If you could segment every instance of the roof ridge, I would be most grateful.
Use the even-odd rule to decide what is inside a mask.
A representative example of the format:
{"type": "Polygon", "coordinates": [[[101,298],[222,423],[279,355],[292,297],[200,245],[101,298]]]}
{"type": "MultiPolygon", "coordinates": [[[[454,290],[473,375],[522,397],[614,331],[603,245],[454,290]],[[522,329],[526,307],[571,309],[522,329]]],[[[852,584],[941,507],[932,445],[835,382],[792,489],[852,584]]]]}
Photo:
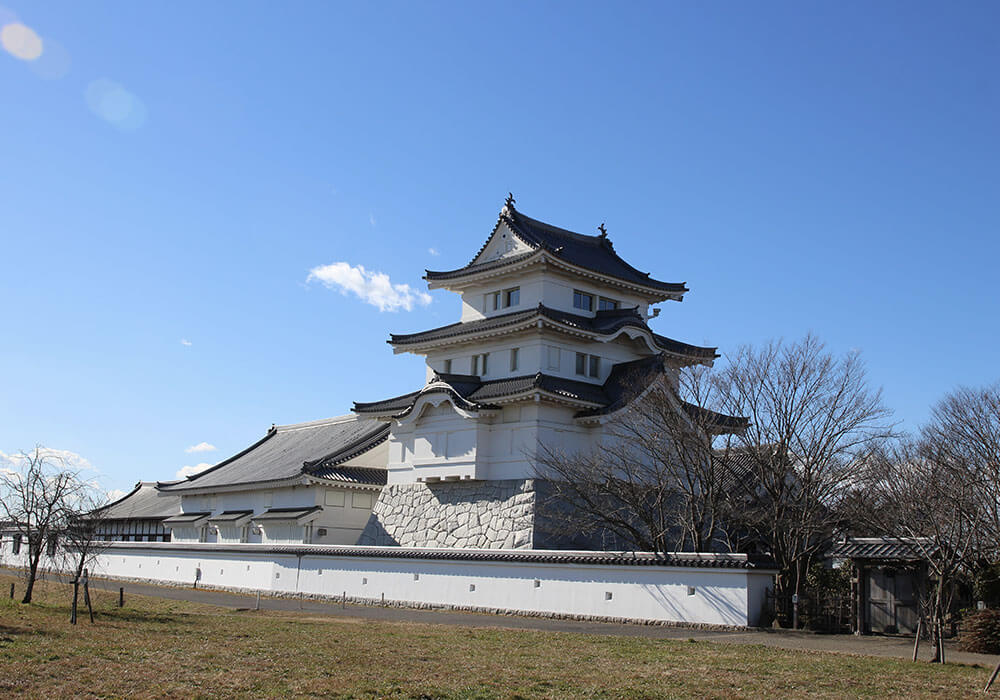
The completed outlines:
{"type": "Polygon", "coordinates": [[[338,416],[299,423],[279,425],[274,425],[273,428],[276,432],[287,432],[302,429],[308,429],[349,422],[359,420],[358,416],[351,414],[343,414],[338,416]]]}

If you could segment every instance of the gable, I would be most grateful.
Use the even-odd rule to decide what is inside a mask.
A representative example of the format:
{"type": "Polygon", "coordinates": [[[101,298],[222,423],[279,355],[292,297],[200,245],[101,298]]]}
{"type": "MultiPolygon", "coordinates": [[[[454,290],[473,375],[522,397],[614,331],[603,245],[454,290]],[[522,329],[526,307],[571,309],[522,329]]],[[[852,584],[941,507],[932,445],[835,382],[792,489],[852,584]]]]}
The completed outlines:
{"type": "Polygon", "coordinates": [[[484,247],[470,265],[475,265],[529,252],[534,249],[515,235],[506,222],[500,221],[484,247]]]}

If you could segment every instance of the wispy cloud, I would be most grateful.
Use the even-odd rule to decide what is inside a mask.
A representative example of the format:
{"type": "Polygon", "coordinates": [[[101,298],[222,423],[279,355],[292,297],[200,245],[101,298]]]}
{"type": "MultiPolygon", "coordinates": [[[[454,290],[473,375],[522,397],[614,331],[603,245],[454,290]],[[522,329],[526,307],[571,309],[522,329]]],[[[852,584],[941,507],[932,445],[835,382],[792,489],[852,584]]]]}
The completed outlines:
{"type": "Polygon", "coordinates": [[[112,502],[116,501],[125,496],[128,492],[118,489],[108,490],[106,497],[108,502],[112,502]]]}
{"type": "Polygon", "coordinates": [[[217,448],[213,445],[209,443],[203,441],[203,442],[187,447],[185,450],[186,453],[197,453],[215,451],[217,448]]]}
{"type": "MultiPolygon", "coordinates": [[[[87,458],[72,451],[42,447],[39,454],[64,468],[82,472],[94,472],[98,471],[87,458]]],[[[16,469],[22,466],[25,460],[24,456],[20,454],[10,454],[0,451],[0,465],[16,469]]]]}
{"type": "Polygon", "coordinates": [[[369,220],[371,227],[375,228],[377,224],[376,220],[373,213],[370,213],[369,218],[369,220]]]}
{"type": "Polygon", "coordinates": [[[183,346],[190,347],[192,346],[192,342],[186,339],[181,339],[180,342],[183,346]]]}
{"type": "Polygon", "coordinates": [[[428,253],[433,256],[438,256],[440,255],[439,251],[432,247],[428,249],[428,253]]]}
{"type": "Polygon", "coordinates": [[[194,465],[185,465],[175,473],[175,479],[182,479],[199,473],[213,466],[211,463],[204,462],[194,465]]]}
{"type": "Polygon", "coordinates": [[[416,306],[427,306],[432,300],[431,296],[406,284],[393,284],[387,274],[367,270],[361,265],[353,266],[345,262],[336,262],[332,264],[312,268],[307,278],[307,282],[318,281],[328,288],[337,289],[344,295],[352,293],[364,302],[376,307],[381,311],[411,310],[416,306]]]}

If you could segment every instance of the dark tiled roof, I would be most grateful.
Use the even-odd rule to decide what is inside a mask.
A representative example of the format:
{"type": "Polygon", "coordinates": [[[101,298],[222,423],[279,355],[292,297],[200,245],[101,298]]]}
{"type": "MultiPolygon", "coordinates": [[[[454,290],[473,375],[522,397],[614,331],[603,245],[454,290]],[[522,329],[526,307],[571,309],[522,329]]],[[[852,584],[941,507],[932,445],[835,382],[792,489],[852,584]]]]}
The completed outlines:
{"type": "Polygon", "coordinates": [[[749,426],[749,418],[743,417],[726,415],[715,411],[686,402],[683,402],[684,408],[693,419],[697,421],[704,427],[711,427],[726,432],[743,430],[749,426]]]}
{"type": "Polygon", "coordinates": [[[636,308],[599,311],[592,317],[572,313],[555,309],[539,304],[537,307],[468,322],[460,322],[422,332],[410,334],[392,334],[387,342],[394,346],[403,346],[473,335],[521,325],[529,326],[542,318],[565,326],[597,335],[611,335],[625,327],[633,327],[647,331],[660,348],[672,354],[694,358],[711,360],[717,357],[716,348],[691,345],[652,332],[636,308]]]}
{"type": "Polygon", "coordinates": [[[155,482],[139,482],[129,494],[97,511],[96,516],[108,520],[143,519],[151,520],[165,518],[180,512],[180,495],[165,493],[157,489],[155,482]]]}
{"type": "Polygon", "coordinates": [[[333,460],[333,466],[367,451],[385,439],[388,433],[387,425],[353,416],[337,418],[272,428],[262,439],[245,450],[210,469],[190,477],[186,481],[158,487],[163,491],[176,492],[196,489],[284,480],[310,473],[310,468],[328,459],[333,460]]]}
{"type": "Polygon", "coordinates": [[[773,559],[766,555],[727,553],[691,553],[683,552],[659,554],[640,552],[545,550],[454,549],[450,548],[428,549],[396,547],[370,547],[315,545],[208,544],[182,543],[148,543],[114,542],[110,546],[117,549],[140,549],[153,548],[160,551],[207,551],[252,552],[374,558],[547,563],[561,563],[589,565],[670,567],[693,567],[773,571],[777,568],[773,559]]]}
{"type": "Polygon", "coordinates": [[[310,474],[319,478],[351,484],[375,486],[382,486],[386,484],[387,476],[387,470],[382,468],[352,467],[331,465],[329,466],[321,466],[310,470],[310,474]]]}
{"type": "Polygon", "coordinates": [[[264,521],[271,520],[275,521],[286,520],[295,520],[322,510],[321,506],[311,506],[313,507],[287,508],[271,508],[253,517],[253,521],[264,521]]]}
{"type": "MultiPolygon", "coordinates": [[[[682,294],[688,290],[683,283],[671,283],[657,280],[631,266],[617,255],[610,240],[605,236],[591,236],[572,232],[528,217],[509,206],[507,210],[501,213],[498,224],[505,223],[519,238],[536,251],[544,250],[557,258],[575,266],[632,284],[673,294],[682,294]]],[[[530,257],[534,253],[525,253],[475,265],[471,263],[462,268],[449,271],[426,271],[426,280],[441,280],[460,277],[520,262],[530,257]]]]}
{"type": "Polygon", "coordinates": [[[187,512],[174,515],[164,520],[164,524],[169,525],[176,525],[193,524],[201,520],[208,518],[211,514],[210,512],[187,512]]]}
{"type": "Polygon", "coordinates": [[[355,403],[354,410],[360,413],[372,413],[382,415],[393,414],[401,417],[412,407],[419,396],[431,393],[448,393],[460,401],[462,405],[473,410],[492,407],[491,402],[515,396],[535,389],[576,401],[603,404],[609,400],[601,385],[599,385],[538,373],[538,374],[484,381],[477,377],[466,375],[439,374],[422,390],[381,401],[366,403],[355,403]]]}
{"type": "Polygon", "coordinates": [[[931,538],[882,537],[872,537],[870,538],[849,538],[842,542],[835,544],[829,553],[831,557],[839,559],[858,559],[892,561],[921,561],[925,559],[925,553],[932,553],[936,551],[937,547],[931,538]]]}
{"type": "Polygon", "coordinates": [[[216,523],[236,522],[242,519],[247,518],[253,514],[253,510],[228,510],[209,518],[209,522],[216,523]]]}

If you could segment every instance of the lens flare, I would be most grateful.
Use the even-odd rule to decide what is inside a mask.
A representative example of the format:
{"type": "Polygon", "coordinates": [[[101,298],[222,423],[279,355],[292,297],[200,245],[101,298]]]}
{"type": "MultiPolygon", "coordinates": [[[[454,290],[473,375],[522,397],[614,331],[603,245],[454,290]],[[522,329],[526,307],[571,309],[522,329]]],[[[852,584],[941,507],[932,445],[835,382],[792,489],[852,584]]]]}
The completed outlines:
{"type": "Polygon", "coordinates": [[[144,123],[146,116],[146,109],[141,100],[121,85],[107,78],[103,78],[91,82],[86,89],[85,95],[88,106],[94,114],[117,127],[126,130],[134,130],[138,128],[144,123]]]}
{"type": "Polygon", "coordinates": [[[43,52],[43,43],[41,38],[29,27],[19,22],[13,22],[3,26],[0,30],[0,43],[7,52],[19,59],[27,61],[33,61],[39,58],[43,52]]]}

